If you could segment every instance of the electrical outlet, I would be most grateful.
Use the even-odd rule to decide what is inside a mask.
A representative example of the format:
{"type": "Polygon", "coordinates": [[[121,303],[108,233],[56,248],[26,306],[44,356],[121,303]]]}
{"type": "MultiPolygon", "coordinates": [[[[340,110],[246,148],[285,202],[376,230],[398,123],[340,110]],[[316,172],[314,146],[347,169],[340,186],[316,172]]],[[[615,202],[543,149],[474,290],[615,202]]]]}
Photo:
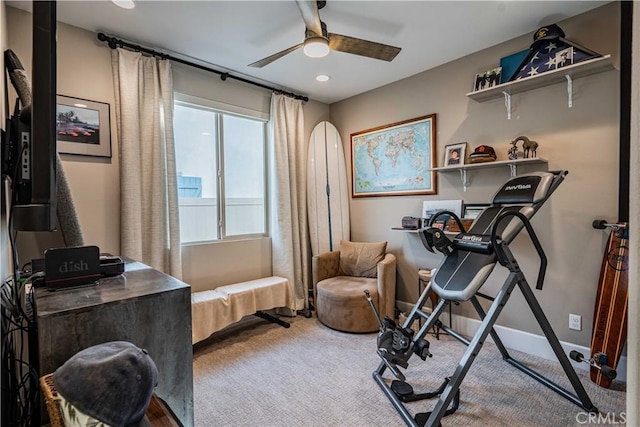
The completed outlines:
{"type": "Polygon", "coordinates": [[[569,316],[569,329],[581,331],[581,315],[571,314],[569,316]]]}

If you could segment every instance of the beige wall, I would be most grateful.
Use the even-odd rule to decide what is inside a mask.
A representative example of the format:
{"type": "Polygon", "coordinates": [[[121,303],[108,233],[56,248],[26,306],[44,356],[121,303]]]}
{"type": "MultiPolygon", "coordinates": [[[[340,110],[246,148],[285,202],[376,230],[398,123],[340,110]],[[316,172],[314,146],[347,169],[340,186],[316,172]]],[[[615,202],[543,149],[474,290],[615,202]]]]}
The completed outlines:
{"type": "MultiPolygon", "coordinates": [[[[58,23],[58,93],[111,104],[113,158],[109,160],[63,155],[62,160],[77,208],[86,243],[99,246],[102,251],[118,254],[120,249],[120,218],[118,144],[115,123],[113,80],[111,70],[111,50],[97,40],[95,34],[66,24],[58,23]]],[[[271,250],[270,239],[266,238],[183,246],[183,280],[193,285],[193,290],[201,290],[220,285],[271,275],[271,250]]],[[[222,81],[217,75],[178,64],[173,67],[174,88],[178,92],[268,114],[270,106],[270,91],[232,80],[222,81]]],[[[16,51],[28,71],[31,67],[31,14],[9,7],[9,46],[16,51]]],[[[18,233],[21,263],[40,257],[45,249],[64,245],[58,233],[18,233]]],[[[311,101],[304,104],[306,141],[316,123],[329,118],[329,108],[327,104],[311,101]]]]}
{"type": "MultiPolygon", "coordinates": [[[[618,106],[617,92],[618,72],[613,71],[576,81],[574,109],[566,109],[565,86],[559,85],[514,96],[514,118],[507,122],[501,99],[479,104],[465,97],[475,73],[493,67],[499,57],[523,49],[531,40],[527,35],[427,72],[331,106],[331,118],[341,132],[347,157],[349,153],[349,133],[433,112],[438,114],[438,147],[440,154],[446,144],[468,140],[470,148],[483,143],[494,145],[503,158],[510,139],[523,133],[541,142],[540,155],[549,159],[549,169],[566,168],[571,172],[567,180],[533,222],[550,259],[547,282],[542,292],[535,291],[560,338],[578,344],[588,345],[596,279],[605,237],[589,227],[595,217],[615,219],[617,202],[618,106]],[[583,314],[583,331],[579,333],[567,330],[568,312],[583,314]]],[[[472,185],[467,193],[462,193],[455,175],[439,177],[439,196],[351,200],[353,240],[389,240],[391,250],[399,256],[399,299],[406,302],[415,300],[416,266],[435,266],[440,258],[427,253],[414,235],[390,231],[403,215],[419,213],[422,199],[462,198],[470,202],[484,202],[509,175],[503,169],[471,173],[472,185]]],[[[87,242],[115,253],[119,253],[119,185],[117,155],[118,143],[112,123],[112,149],[115,157],[108,163],[64,156],[63,160],[87,242]]],[[[109,49],[95,40],[95,34],[61,24],[58,33],[58,93],[114,104],[109,49]]],[[[183,249],[185,280],[197,287],[206,287],[210,279],[221,284],[270,273],[271,255],[269,238],[246,241],[187,246],[183,249]]],[[[611,53],[617,63],[618,18],[616,6],[610,5],[560,24],[570,39],[602,53],[611,53]]],[[[196,96],[210,95],[215,100],[258,110],[268,108],[269,93],[204,74],[196,76],[175,66],[174,75],[177,85],[191,78],[196,96]]],[[[24,65],[30,68],[31,18],[25,12],[8,7],[0,0],[0,47],[16,49],[24,65]]],[[[537,331],[517,292],[503,314],[500,323],[520,329],[537,331]]],[[[20,233],[24,263],[46,247],[59,245],[61,240],[41,233],[37,236],[20,233]]],[[[638,128],[636,120],[632,138],[632,181],[631,218],[638,218],[638,128]]],[[[329,107],[312,101],[304,105],[307,136],[319,121],[329,119],[329,107]]],[[[629,423],[637,424],[638,412],[634,404],[638,395],[638,364],[631,362],[629,370],[629,423]]],[[[10,270],[4,211],[0,225],[0,272],[3,279],[10,270]]],[[[517,253],[532,281],[538,264],[526,259],[532,255],[525,238],[516,240],[517,253]]],[[[638,321],[638,291],[631,287],[629,331],[638,321]]],[[[631,283],[637,283],[638,271],[636,240],[632,250],[631,283]]],[[[629,360],[635,361],[639,346],[637,335],[630,336],[629,360]]],[[[634,117],[638,116],[638,91],[634,90],[634,117]]],[[[495,291],[501,280],[493,280],[487,286],[495,291]]],[[[638,38],[635,33],[634,54],[640,54],[638,38]]],[[[640,13],[636,7],[634,12],[637,29],[640,13]]],[[[0,95],[3,100],[4,85],[0,83],[0,95]]],[[[638,230],[637,223],[632,223],[633,232],[638,230]]]]}
{"type": "MultiPolygon", "coordinates": [[[[389,85],[331,105],[331,119],[341,133],[346,153],[350,156],[350,133],[433,113],[437,113],[437,142],[438,164],[442,165],[444,145],[467,141],[470,149],[482,144],[494,146],[501,160],[506,160],[510,140],[522,134],[539,142],[538,155],[549,160],[548,170],[566,169],[570,172],[565,182],[532,221],[549,258],[549,265],[544,291],[535,291],[560,339],[580,345],[589,346],[596,288],[606,233],[591,229],[591,222],[597,218],[616,220],[617,208],[619,124],[618,119],[618,92],[619,72],[615,70],[574,81],[574,108],[567,108],[567,85],[559,84],[512,96],[513,118],[507,121],[503,98],[478,104],[464,95],[471,90],[474,74],[497,66],[499,58],[528,47],[532,38],[529,34],[389,85]],[[582,314],[583,331],[568,330],[568,313],[582,314]]],[[[439,174],[437,196],[385,197],[351,199],[351,240],[371,241],[388,240],[390,251],[398,256],[398,300],[413,303],[417,296],[417,267],[437,267],[441,256],[426,252],[416,234],[394,231],[404,215],[419,216],[423,200],[446,199],[462,199],[470,203],[487,202],[499,186],[509,178],[509,168],[468,172],[471,183],[466,193],[462,189],[459,174],[439,174]]],[[[617,4],[611,4],[560,24],[568,39],[604,54],[611,54],[616,62],[618,57],[619,12],[617,4]]],[[[498,322],[505,326],[534,333],[541,333],[520,292],[515,292],[498,322]]],[[[512,245],[522,267],[533,284],[537,274],[538,260],[524,233],[512,245]]],[[[486,293],[495,294],[507,275],[502,271],[496,271],[483,288],[486,293]]],[[[473,308],[462,305],[453,311],[476,319],[473,308]]],[[[532,166],[518,168],[519,173],[538,169],[532,166]]]]}
{"type": "MultiPolygon", "coordinates": [[[[591,221],[596,218],[615,219],[617,203],[618,107],[618,71],[611,71],[574,81],[574,108],[566,108],[566,88],[561,84],[513,96],[513,119],[507,121],[502,99],[477,104],[466,97],[475,73],[495,66],[499,58],[529,46],[530,34],[478,53],[331,106],[331,118],[341,132],[347,157],[350,133],[431,113],[437,113],[438,151],[441,155],[446,144],[468,141],[471,148],[481,144],[492,144],[505,159],[509,140],[524,133],[540,143],[539,156],[549,158],[549,169],[567,168],[570,172],[566,182],[533,221],[550,258],[546,289],[537,293],[562,340],[588,345],[597,277],[605,235],[590,228],[591,221]],[[568,313],[582,314],[584,326],[581,332],[567,330],[568,313]]],[[[491,169],[470,174],[471,185],[465,194],[456,175],[440,174],[438,196],[351,199],[352,240],[388,240],[390,249],[398,256],[398,300],[410,302],[417,297],[415,268],[436,266],[440,257],[426,252],[415,235],[390,231],[404,215],[419,215],[423,200],[461,198],[468,202],[485,202],[508,176],[508,169],[491,169]]],[[[109,161],[64,155],[63,162],[78,209],[87,244],[96,244],[104,251],[119,253],[119,194],[118,141],[112,119],[112,148],[115,156],[109,161]]],[[[114,104],[110,62],[110,50],[96,40],[93,33],[62,24],[58,31],[58,93],[114,104]]],[[[198,289],[253,278],[270,273],[271,255],[268,239],[189,245],[184,248],[184,279],[198,289]]],[[[174,78],[177,91],[259,111],[268,111],[270,92],[230,80],[222,82],[218,76],[182,66],[174,66],[174,78]]],[[[617,62],[618,9],[614,3],[561,24],[569,39],[602,53],[610,53],[617,62]]],[[[26,67],[30,68],[31,19],[28,13],[8,7],[9,45],[18,53],[26,67]]],[[[21,262],[27,262],[48,247],[61,245],[59,238],[43,233],[20,233],[21,262]]],[[[516,294],[501,319],[501,324],[527,331],[538,332],[520,296],[516,294]]],[[[318,121],[330,119],[328,105],[312,101],[305,104],[306,138],[318,121]]],[[[533,280],[538,266],[524,237],[515,241],[516,254],[523,254],[520,263],[533,280]]],[[[497,274],[484,288],[489,292],[498,288],[504,275],[497,274]]],[[[523,173],[536,167],[524,167],[523,173]]]]}

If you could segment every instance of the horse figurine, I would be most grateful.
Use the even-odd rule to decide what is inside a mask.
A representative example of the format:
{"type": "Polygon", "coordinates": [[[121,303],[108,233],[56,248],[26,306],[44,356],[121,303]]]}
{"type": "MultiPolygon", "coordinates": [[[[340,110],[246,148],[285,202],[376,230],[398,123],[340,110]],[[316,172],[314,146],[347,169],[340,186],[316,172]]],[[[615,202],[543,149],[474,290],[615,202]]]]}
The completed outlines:
{"type": "Polygon", "coordinates": [[[519,136],[510,143],[515,147],[518,141],[523,140],[523,146],[524,158],[532,157],[536,157],[537,147],[538,149],[538,143],[529,139],[528,137],[524,136],[519,136]]]}

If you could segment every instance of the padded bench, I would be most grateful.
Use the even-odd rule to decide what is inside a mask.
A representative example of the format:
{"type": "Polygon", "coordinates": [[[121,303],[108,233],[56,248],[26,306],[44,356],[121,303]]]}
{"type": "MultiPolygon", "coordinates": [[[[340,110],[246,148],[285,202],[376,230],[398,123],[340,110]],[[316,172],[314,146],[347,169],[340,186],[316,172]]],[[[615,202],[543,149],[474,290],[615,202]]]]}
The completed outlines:
{"type": "Polygon", "coordinates": [[[288,327],[288,323],[263,312],[271,309],[285,307],[295,310],[292,290],[287,279],[277,276],[273,276],[254,280],[222,286],[212,290],[196,292],[191,294],[192,318],[192,344],[196,343],[207,338],[212,334],[240,320],[247,315],[255,315],[283,326],[288,327]]]}

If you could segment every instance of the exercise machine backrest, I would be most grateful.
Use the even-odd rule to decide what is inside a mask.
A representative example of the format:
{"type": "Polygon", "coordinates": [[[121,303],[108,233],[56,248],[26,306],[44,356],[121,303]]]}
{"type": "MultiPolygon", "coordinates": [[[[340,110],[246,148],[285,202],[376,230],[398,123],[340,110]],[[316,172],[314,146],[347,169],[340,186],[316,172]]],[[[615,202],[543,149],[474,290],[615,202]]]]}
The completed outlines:
{"type": "MultiPolygon", "coordinates": [[[[556,171],[552,172],[536,172],[512,178],[503,185],[493,196],[491,205],[480,213],[467,232],[456,235],[452,243],[453,251],[443,259],[431,281],[432,290],[442,298],[453,301],[467,301],[479,290],[493,270],[497,261],[496,255],[490,243],[492,228],[498,217],[506,212],[519,212],[529,220],[537,212],[564,179],[568,171],[556,171]]],[[[510,243],[525,225],[516,216],[499,222],[495,233],[503,242],[510,243]]]]}

